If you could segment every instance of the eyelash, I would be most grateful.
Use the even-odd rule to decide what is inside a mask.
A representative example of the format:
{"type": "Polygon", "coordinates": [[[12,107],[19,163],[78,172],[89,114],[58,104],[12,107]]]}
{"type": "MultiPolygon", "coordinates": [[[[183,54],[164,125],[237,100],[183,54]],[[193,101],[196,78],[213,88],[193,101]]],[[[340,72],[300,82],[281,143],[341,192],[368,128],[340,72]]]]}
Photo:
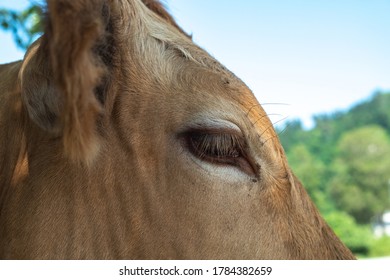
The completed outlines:
{"type": "Polygon", "coordinates": [[[190,150],[192,153],[201,159],[210,161],[216,163],[221,163],[234,165],[238,158],[242,157],[244,155],[244,151],[243,144],[241,140],[238,136],[232,134],[220,133],[193,132],[188,134],[187,139],[190,150]]]}
{"type": "MultiPolygon", "coordinates": [[[[229,165],[237,168],[252,177],[258,178],[259,174],[259,167],[246,151],[247,151],[247,146],[245,140],[242,136],[238,135],[233,132],[225,131],[192,130],[182,134],[182,137],[185,141],[185,145],[190,152],[199,159],[215,164],[224,165],[229,165]]],[[[251,179],[255,182],[258,179],[251,179]]]]}

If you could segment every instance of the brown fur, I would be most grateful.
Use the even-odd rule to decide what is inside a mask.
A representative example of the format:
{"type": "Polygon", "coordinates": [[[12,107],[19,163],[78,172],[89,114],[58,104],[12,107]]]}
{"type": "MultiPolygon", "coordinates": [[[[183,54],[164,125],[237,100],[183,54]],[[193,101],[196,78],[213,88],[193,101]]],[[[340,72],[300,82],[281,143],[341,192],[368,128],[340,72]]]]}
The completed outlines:
{"type": "MultiPolygon", "coordinates": [[[[79,0],[48,0],[48,20],[45,34],[30,47],[23,61],[0,66],[0,237],[0,258],[7,259],[354,259],[353,255],[339,240],[321,217],[300,183],[290,170],[282,148],[270,121],[250,91],[241,81],[198,46],[181,30],[159,2],[150,0],[105,1],[79,0]],[[234,138],[220,138],[223,145],[239,144],[240,149],[248,149],[251,168],[215,164],[192,156],[183,141],[183,136],[189,127],[214,129],[219,122],[240,128],[234,138]]],[[[235,150],[222,149],[222,153],[237,154],[235,150]]]]}

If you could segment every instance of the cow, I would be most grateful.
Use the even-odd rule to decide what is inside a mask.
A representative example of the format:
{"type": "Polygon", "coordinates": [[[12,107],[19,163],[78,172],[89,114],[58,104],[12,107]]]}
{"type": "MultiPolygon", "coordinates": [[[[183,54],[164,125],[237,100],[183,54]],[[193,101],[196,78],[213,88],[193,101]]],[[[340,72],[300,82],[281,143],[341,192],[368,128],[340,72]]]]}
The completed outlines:
{"type": "Polygon", "coordinates": [[[28,50],[23,60],[0,66],[0,259],[355,259],[353,255],[321,217],[299,180],[291,170],[271,121],[252,93],[244,83],[194,42],[178,25],[162,4],[156,0],[48,0],[44,33],[28,50]]]}

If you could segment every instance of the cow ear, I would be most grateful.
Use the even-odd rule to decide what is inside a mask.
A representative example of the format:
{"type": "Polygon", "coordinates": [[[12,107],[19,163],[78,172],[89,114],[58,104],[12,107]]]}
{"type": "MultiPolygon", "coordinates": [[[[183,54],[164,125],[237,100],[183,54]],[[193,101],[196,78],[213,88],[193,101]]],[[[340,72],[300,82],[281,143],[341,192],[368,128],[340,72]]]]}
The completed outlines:
{"type": "Polygon", "coordinates": [[[105,25],[107,13],[104,1],[76,0],[48,0],[48,16],[45,31],[39,43],[32,47],[26,56],[21,73],[22,96],[30,117],[38,126],[51,133],[60,134],[63,140],[64,154],[73,160],[87,162],[91,162],[97,153],[99,145],[97,130],[97,120],[102,111],[101,105],[95,94],[95,90],[101,83],[105,69],[104,64],[96,51],[96,47],[105,35],[105,25]]]}

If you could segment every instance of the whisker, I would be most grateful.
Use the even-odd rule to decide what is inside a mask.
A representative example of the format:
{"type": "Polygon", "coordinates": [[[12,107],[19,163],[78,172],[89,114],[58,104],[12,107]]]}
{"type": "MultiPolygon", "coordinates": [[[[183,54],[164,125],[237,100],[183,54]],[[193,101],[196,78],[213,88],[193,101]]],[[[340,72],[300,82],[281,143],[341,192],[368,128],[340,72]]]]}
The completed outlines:
{"type": "Polygon", "coordinates": [[[279,123],[289,118],[291,116],[287,116],[273,123],[273,127],[274,126],[279,123]]]}
{"type": "MultiPolygon", "coordinates": [[[[286,125],[286,127],[281,131],[283,132],[277,133],[277,135],[273,136],[272,136],[263,142],[262,145],[264,146],[268,141],[273,139],[277,137],[278,134],[279,135],[285,131],[288,125],[286,125]]],[[[287,116],[279,120],[272,124],[272,128],[273,127],[278,123],[283,121],[289,118],[289,116],[287,116]]],[[[269,127],[260,135],[263,135],[265,131],[269,129],[271,127],[269,127]]]]}
{"type": "Polygon", "coordinates": [[[278,114],[274,113],[272,114],[267,114],[262,116],[253,123],[254,126],[259,120],[260,120],[267,116],[284,116],[282,114],[278,114]]]}
{"type": "Polygon", "coordinates": [[[273,128],[273,125],[268,126],[260,135],[260,139],[263,135],[268,129],[273,128]]]}
{"type": "Polygon", "coordinates": [[[260,105],[258,104],[253,104],[249,109],[247,113],[246,114],[247,118],[249,115],[249,114],[253,108],[257,107],[260,105]]]}
{"type": "Polygon", "coordinates": [[[277,137],[275,136],[271,136],[271,137],[267,139],[267,140],[262,143],[263,147],[269,140],[271,140],[275,138],[277,137]]]}
{"type": "MultiPolygon", "coordinates": [[[[287,129],[290,125],[290,123],[287,123],[287,124],[282,131],[278,132],[276,130],[275,128],[275,130],[277,133],[277,135],[273,136],[272,136],[268,139],[261,144],[264,145],[270,140],[272,140],[272,139],[277,137],[278,136],[282,135],[287,129]]],[[[273,126],[278,123],[287,119],[288,118],[290,117],[288,116],[287,116],[283,118],[274,123],[273,122],[273,126]]]]}
{"type": "MultiPolygon", "coordinates": [[[[274,127],[274,125],[282,121],[286,120],[289,116],[288,116],[286,117],[285,117],[281,119],[269,126],[268,127],[268,128],[263,131],[259,136],[261,138],[267,130],[274,127]]],[[[263,142],[262,145],[263,145],[267,142],[263,142]]],[[[266,141],[268,141],[267,139],[266,141]]]]}
{"type": "Polygon", "coordinates": [[[279,132],[278,133],[279,136],[286,132],[286,131],[290,126],[292,124],[288,123],[287,123],[283,130],[279,132]]]}

